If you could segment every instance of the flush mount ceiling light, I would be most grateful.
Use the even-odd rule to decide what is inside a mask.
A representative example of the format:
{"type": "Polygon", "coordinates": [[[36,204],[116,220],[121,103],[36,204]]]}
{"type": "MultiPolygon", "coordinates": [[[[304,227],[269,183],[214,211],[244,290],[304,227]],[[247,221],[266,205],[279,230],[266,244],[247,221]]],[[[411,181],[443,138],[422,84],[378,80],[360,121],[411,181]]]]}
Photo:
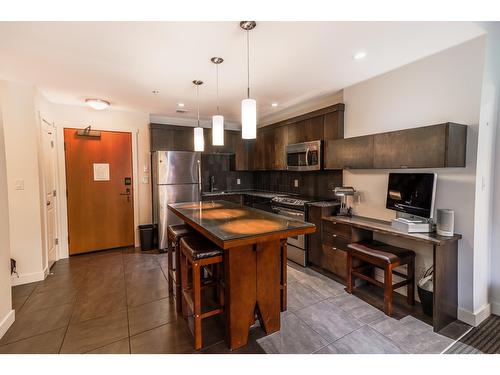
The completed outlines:
{"type": "Polygon", "coordinates": [[[183,103],[178,103],[177,106],[182,108],[183,107],[186,105],[183,103]]]}
{"type": "Polygon", "coordinates": [[[278,107],[278,103],[274,102],[270,105],[273,107],[278,107]]]}
{"type": "Polygon", "coordinates": [[[212,117],[212,145],[217,146],[224,146],[224,117],[220,115],[219,100],[219,66],[224,60],[219,57],[214,57],[210,59],[216,66],[216,84],[217,90],[216,88],[217,106],[217,114],[212,117]]]}
{"type": "Polygon", "coordinates": [[[353,55],[353,57],[355,60],[359,60],[364,58],[368,55],[366,54],[368,53],[361,51],[358,52],[353,55]]]}
{"type": "Polygon", "coordinates": [[[86,99],[85,102],[88,106],[96,110],[102,110],[108,107],[110,104],[109,102],[101,99],[96,99],[88,98],[90,99],[86,99]]]}
{"type": "Polygon", "coordinates": [[[249,66],[250,60],[249,37],[249,31],[256,27],[256,21],[240,21],[240,27],[246,31],[247,49],[247,98],[242,100],[241,105],[242,139],[256,139],[257,120],[256,105],[256,101],[250,98],[250,70],[249,66]]]}
{"type": "Polygon", "coordinates": [[[194,80],[192,81],[195,86],[196,86],[197,104],[197,125],[194,129],[194,151],[199,152],[203,152],[204,150],[204,134],[203,129],[200,125],[200,121],[199,100],[199,86],[203,84],[203,81],[199,80],[194,80]]]}

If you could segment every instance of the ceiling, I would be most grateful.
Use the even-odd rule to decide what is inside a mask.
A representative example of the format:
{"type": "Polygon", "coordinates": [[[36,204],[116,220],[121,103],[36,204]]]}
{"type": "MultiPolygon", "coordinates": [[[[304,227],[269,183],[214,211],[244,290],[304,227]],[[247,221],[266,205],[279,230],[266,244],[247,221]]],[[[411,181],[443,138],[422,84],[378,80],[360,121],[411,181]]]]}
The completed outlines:
{"type": "MultiPolygon", "coordinates": [[[[225,61],[220,67],[220,107],[227,120],[238,122],[240,114],[240,101],[246,94],[246,36],[236,22],[0,22],[0,78],[34,83],[51,102],[82,106],[85,98],[94,97],[109,100],[115,109],[140,111],[157,115],[192,118],[196,116],[196,92],[191,81],[198,78],[205,82],[200,91],[201,118],[209,118],[216,110],[215,66],[209,61],[212,56],[222,56],[225,61]],[[188,113],[180,115],[176,111],[177,102],[185,103],[188,113]]],[[[333,94],[346,87],[474,38],[485,32],[474,23],[470,22],[258,22],[256,28],[250,32],[250,73],[251,95],[258,101],[258,116],[260,121],[275,117],[300,103],[315,100],[333,94]],[[355,61],[352,55],[359,51],[367,52],[367,58],[355,61]],[[270,107],[273,102],[280,104],[276,108],[270,107]]]]}

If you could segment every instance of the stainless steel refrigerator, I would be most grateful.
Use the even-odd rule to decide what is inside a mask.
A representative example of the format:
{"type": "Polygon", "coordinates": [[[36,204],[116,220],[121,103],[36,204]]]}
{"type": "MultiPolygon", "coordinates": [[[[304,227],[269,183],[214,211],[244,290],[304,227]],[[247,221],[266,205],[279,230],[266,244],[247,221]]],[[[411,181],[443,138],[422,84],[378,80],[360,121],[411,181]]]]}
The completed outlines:
{"type": "Polygon", "coordinates": [[[154,221],[158,226],[158,235],[159,249],[163,250],[167,248],[167,226],[173,224],[182,223],[180,219],[168,209],[167,205],[173,203],[195,201],[199,201],[201,197],[201,154],[196,152],[172,151],[154,151],[152,161],[154,181],[153,192],[153,203],[154,221]]]}

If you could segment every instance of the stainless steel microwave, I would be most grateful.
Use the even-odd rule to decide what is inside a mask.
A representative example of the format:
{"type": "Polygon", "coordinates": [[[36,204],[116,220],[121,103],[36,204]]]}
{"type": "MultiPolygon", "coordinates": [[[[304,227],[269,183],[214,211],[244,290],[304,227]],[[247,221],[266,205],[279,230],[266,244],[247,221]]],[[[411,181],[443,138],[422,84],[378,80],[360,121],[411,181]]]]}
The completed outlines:
{"type": "Polygon", "coordinates": [[[287,170],[294,171],[309,171],[320,170],[322,161],[321,145],[321,141],[316,141],[306,142],[287,145],[286,150],[287,170]]]}

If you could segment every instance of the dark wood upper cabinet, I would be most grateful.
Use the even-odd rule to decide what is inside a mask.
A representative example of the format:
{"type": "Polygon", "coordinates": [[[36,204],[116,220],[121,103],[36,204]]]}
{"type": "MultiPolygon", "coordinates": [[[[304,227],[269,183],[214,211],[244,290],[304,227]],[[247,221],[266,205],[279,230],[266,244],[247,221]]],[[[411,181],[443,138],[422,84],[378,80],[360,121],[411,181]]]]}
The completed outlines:
{"type": "Polygon", "coordinates": [[[466,145],[467,126],[451,123],[446,123],[435,125],[378,134],[374,134],[374,157],[373,164],[374,168],[433,168],[456,167],[465,167],[466,145]]]}
{"type": "Polygon", "coordinates": [[[324,151],[325,159],[325,169],[368,169],[373,168],[373,164],[374,136],[363,136],[344,139],[330,140],[325,141],[325,147],[324,151]]]}
{"type": "Polygon", "coordinates": [[[276,170],[286,170],[286,149],[288,133],[288,127],[284,126],[281,126],[273,129],[273,139],[272,160],[272,164],[271,169],[276,170]]]}
{"type": "Polygon", "coordinates": [[[465,167],[466,153],[467,126],[453,123],[440,124],[358,137],[327,141],[325,148],[325,169],[387,169],[465,167]]]}
{"type": "Polygon", "coordinates": [[[344,111],[339,110],[337,111],[331,112],[324,115],[323,138],[325,141],[330,140],[340,139],[344,138],[344,111]]]}

